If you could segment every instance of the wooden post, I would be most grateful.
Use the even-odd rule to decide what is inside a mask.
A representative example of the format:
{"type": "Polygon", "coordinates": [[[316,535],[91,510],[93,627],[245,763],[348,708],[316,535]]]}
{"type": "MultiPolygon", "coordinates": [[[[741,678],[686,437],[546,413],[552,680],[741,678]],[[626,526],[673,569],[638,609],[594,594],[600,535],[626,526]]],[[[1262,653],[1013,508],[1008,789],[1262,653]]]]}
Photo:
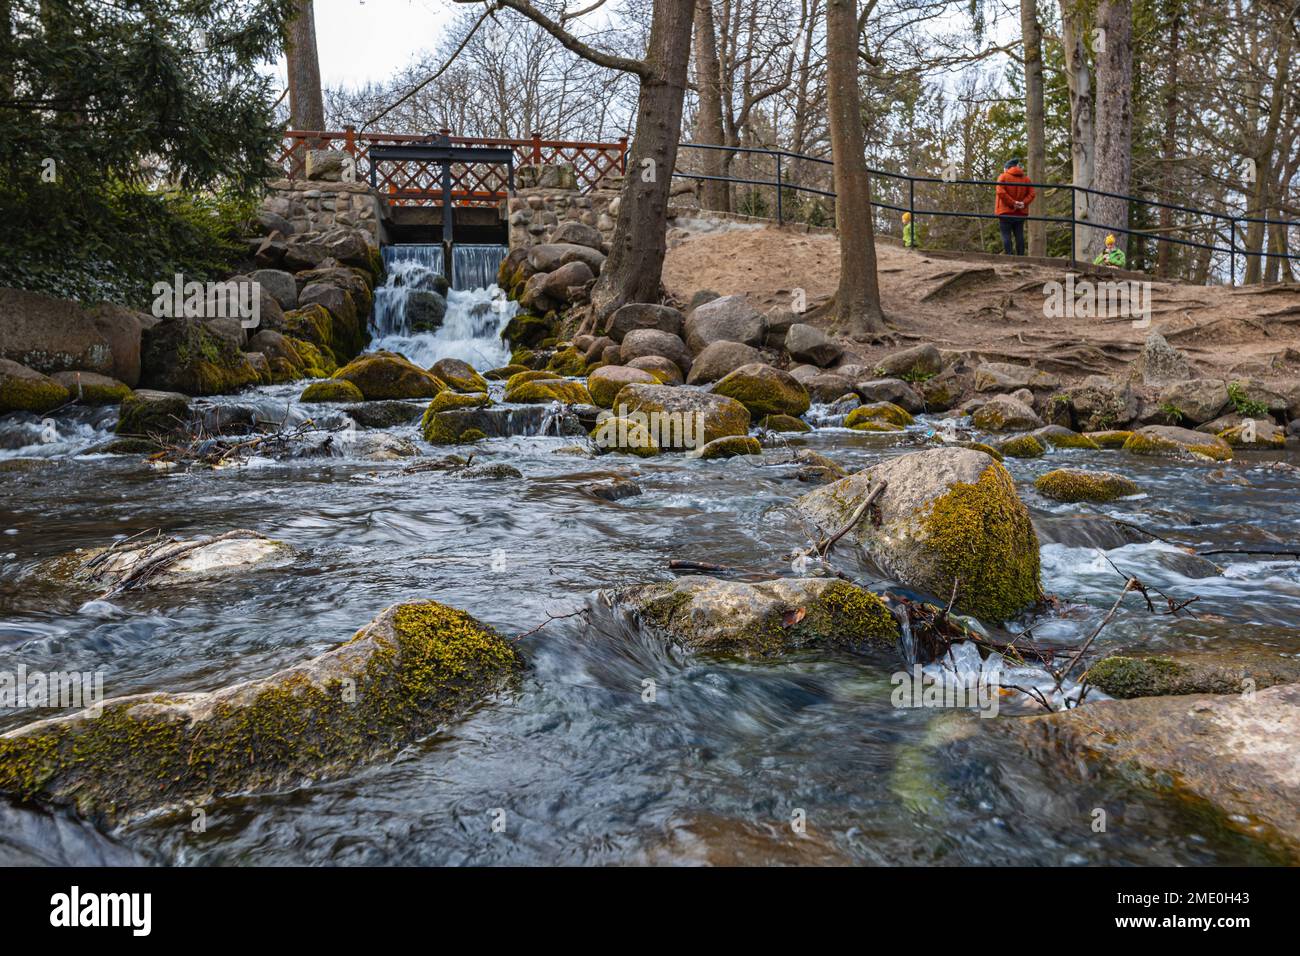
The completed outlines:
{"type": "Polygon", "coordinates": [[[535,131],[531,134],[532,146],[532,163],[535,165],[540,165],[542,161],[540,134],[535,131]]]}

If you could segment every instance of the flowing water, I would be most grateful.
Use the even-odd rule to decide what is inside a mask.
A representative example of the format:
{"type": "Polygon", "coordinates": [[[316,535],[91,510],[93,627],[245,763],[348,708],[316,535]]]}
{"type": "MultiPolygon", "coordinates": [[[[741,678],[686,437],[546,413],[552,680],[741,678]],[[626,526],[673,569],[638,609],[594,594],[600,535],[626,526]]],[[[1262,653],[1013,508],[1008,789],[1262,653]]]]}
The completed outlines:
{"type": "MultiPolygon", "coordinates": [[[[69,818],[0,802],[0,862],[147,862],[193,864],[561,864],[651,862],[1000,864],[1191,864],[1267,862],[1269,853],[1200,810],[1114,775],[1031,754],[999,726],[1018,717],[891,707],[891,674],[903,666],[898,656],[810,653],[767,663],[717,662],[676,654],[589,598],[596,589],[664,578],[675,557],[787,574],[786,552],[807,542],[784,505],[804,491],[783,448],[768,450],[766,463],[610,456],[591,460],[555,453],[575,439],[539,434],[491,439],[474,446],[478,459],[516,466],[522,480],[471,480],[344,457],[252,462],[243,468],[185,473],[150,471],[136,459],[83,453],[109,434],[115,410],[73,409],[48,422],[18,414],[0,424],[0,670],[103,670],[106,694],[210,689],[263,674],[332,648],[393,602],[431,598],[464,608],[509,636],[524,634],[552,616],[590,606],[592,616],[557,619],[518,643],[530,667],[522,687],[393,758],[292,793],[220,800],[207,807],[207,832],[194,833],[190,814],[154,817],[107,835],[69,818]],[[38,572],[42,560],[156,527],[177,536],[241,528],[252,528],[292,545],[296,562],[208,582],[129,593],[108,603],[65,591],[38,572]],[[591,496],[587,487],[614,474],[635,478],[644,494],[614,503],[591,496]],[[1092,832],[1092,809],[1108,808],[1108,833],[1092,832]],[[801,810],[808,824],[802,837],[790,829],[801,810]]],[[[1198,547],[1276,544],[1300,539],[1295,474],[1267,468],[1279,455],[1246,456],[1226,467],[1181,467],[1109,453],[1056,451],[1037,461],[1007,461],[1043,533],[1044,586],[1067,600],[1036,632],[1043,643],[1076,644],[1096,626],[1123,582],[1104,558],[1179,597],[1198,595],[1199,620],[1152,617],[1131,597],[1100,639],[1101,649],[1269,648],[1300,654],[1300,562],[1228,556],[1220,573],[1166,544],[1123,544],[1110,522],[1077,515],[1113,515],[1198,547]],[[1145,496],[1106,506],[1063,506],[1040,499],[1029,484],[1048,467],[1100,460],[1138,480],[1145,496]]],[[[826,427],[789,443],[832,455],[850,470],[913,449],[927,427],[924,422],[903,441],[826,427]]],[[[247,404],[296,422],[328,409],[298,405],[298,384],[212,400],[217,407],[247,404]]],[[[48,714],[0,713],[0,730],[48,714]]],[[[390,430],[419,442],[415,424],[390,430]]],[[[420,342],[426,356],[452,346],[420,342]]],[[[475,346],[495,358],[486,334],[475,346]]]]}

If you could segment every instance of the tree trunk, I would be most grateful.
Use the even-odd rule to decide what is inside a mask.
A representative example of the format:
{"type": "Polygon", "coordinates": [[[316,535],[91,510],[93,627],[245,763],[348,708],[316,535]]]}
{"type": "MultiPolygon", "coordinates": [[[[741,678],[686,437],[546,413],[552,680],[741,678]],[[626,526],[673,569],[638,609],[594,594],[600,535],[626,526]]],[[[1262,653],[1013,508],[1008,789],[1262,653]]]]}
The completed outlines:
{"type": "MultiPolygon", "coordinates": [[[[712,0],[696,0],[694,22],[696,78],[699,91],[699,110],[697,121],[696,141],[702,144],[724,146],[724,134],[721,99],[721,77],[712,4],[712,0]]],[[[700,202],[703,209],[729,211],[729,191],[727,182],[715,180],[702,180],[700,191],[700,202]]],[[[705,175],[721,177],[724,173],[724,155],[720,149],[702,149],[701,168],[705,175]]]]}
{"type": "Polygon", "coordinates": [[[656,0],[645,62],[650,72],[641,79],[635,132],[609,256],[591,293],[594,320],[603,320],[627,302],[659,302],[661,272],[666,249],[666,221],[672,174],[675,166],[691,42],[691,30],[695,0],[656,0]]]}
{"type": "Polygon", "coordinates": [[[295,0],[296,13],[289,25],[286,46],[290,98],[290,116],[289,125],[291,129],[319,131],[324,130],[325,124],[322,89],[314,23],[313,0],[295,0]]]}
{"type": "MultiPolygon", "coordinates": [[[[1094,185],[1097,190],[1128,196],[1131,183],[1132,89],[1132,18],[1129,0],[1102,0],[1098,13],[1098,24],[1104,38],[1104,50],[1097,50],[1096,165],[1094,185]]],[[[1128,228],[1128,202],[1122,199],[1100,196],[1093,198],[1091,220],[1112,231],[1128,228]]],[[[1093,234],[1089,252],[1090,258],[1103,251],[1103,234],[1099,228],[1093,234]]],[[[1116,231],[1117,245],[1122,248],[1127,244],[1127,233],[1116,231]]]]}
{"type": "MultiPolygon", "coordinates": [[[[1164,100],[1164,125],[1161,148],[1162,168],[1161,200],[1166,203],[1175,203],[1174,193],[1178,119],[1179,115],[1179,70],[1182,16],[1182,5],[1176,0],[1169,25],[1169,69],[1164,100]]],[[[1175,243],[1158,241],[1156,273],[1162,278],[1169,278],[1172,273],[1172,266],[1175,243]]],[[[1162,207],[1159,211],[1159,236],[1169,236],[1174,225],[1174,210],[1162,207]]]]}
{"type": "MultiPolygon", "coordinates": [[[[1019,0],[1023,43],[1027,133],[1028,140],[1027,173],[1033,182],[1044,182],[1046,176],[1044,102],[1044,90],[1041,30],[1037,14],[1037,0],[1019,0]]],[[[1030,221],[1027,225],[1028,255],[1035,256],[1046,256],[1046,222],[1030,221]]],[[[1039,209],[1030,209],[1030,215],[1043,215],[1047,193],[1039,188],[1039,209]]]]}
{"type": "MultiPolygon", "coordinates": [[[[1276,73],[1271,82],[1272,88],[1266,127],[1255,154],[1255,182],[1250,190],[1251,198],[1249,215],[1259,220],[1267,219],[1270,202],[1270,187],[1274,174],[1273,161],[1276,154],[1279,129],[1285,99],[1283,92],[1288,86],[1291,63],[1291,24],[1281,22],[1275,35],[1277,63],[1276,73]]],[[[1263,253],[1266,229],[1263,221],[1248,222],[1246,233],[1246,248],[1254,253],[1263,253]]],[[[1259,283],[1263,277],[1263,255],[1247,255],[1245,284],[1259,283]]]]}
{"type": "Polygon", "coordinates": [[[865,337],[884,330],[875,254],[870,181],[865,156],[865,139],[860,105],[857,73],[858,36],[856,0],[827,0],[827,93],[836,198],[836,216],[840,248],[840,275],[835,300],[838,319],[851,337],[865,337]]]}
{"type": "MultiPolygon", "coordinates": [[[[1081,189],[1092,189],[1094,176],[1094,139],[1091,76],[1084,39],[1082,23],[1073,10],[1073,0],[1060,0],[1062,20],[1062,34],[1070,108],[1070,141],[1072,165],[1072,183],[1081,189]]],[[[1086,192],[1076,191],[1074,195],[1074,217],[1085,221],[1090,218],[1091,197],[1086,192]]],[[[1083,259],[1090,244],[1091,230],[1084,226],[1076,227],[1074,258],[1083,259]]]]}

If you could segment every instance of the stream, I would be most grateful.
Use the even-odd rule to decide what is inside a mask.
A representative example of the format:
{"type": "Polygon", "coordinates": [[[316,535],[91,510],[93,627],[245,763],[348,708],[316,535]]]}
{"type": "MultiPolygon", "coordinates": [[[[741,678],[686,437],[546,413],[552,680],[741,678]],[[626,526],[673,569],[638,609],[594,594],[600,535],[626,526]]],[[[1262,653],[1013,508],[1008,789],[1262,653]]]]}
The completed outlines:
{"type": "MultiPolygon", "coordinates": [[[[903,666],[897,656],[806,653],[771,663],[718,662],[671,653],[622,618],[593,606],[592,616],[556,619],[518,643],[530,667],[521,688],[388,760],[294,792],[215,801],[199,833],[188,816],[159,815],[106,834],[66,816],[0,802],[0,863],[317,864],[377,865],[711,863],[1180,865],[1272,863],[1268,851],[1183,802],[1121,777],[1030,754],[1012,737],[969,711],[893,708],[889,675],[903,666]],[[1092,810],[1107,807],[1109,832],[1092,832],[1092,810]],[[790,828],[802,810],[806,833],[790,828]]],[[[514,466],[523,479],[475,480],[343,457],[252,461],[244,467],[183,473],[150,471],[136,457],[87,454],[110,435],[117,409],[70,408],[49,424],[20,413],[0,421],[0,670],[103,670],[108,697],[154,690],[206,690],[262,675],[336,646],[391,603],[432,598],[461,608],[513,637],[586,605],[596,589],[667,578],[671,558],[789,574],[786,553],[807,543],[785,504],[804,491],[782,446],[766,450],[768,463],[556,454],[576,439],[551,435],[492,438],[473,447],[477,459],[514,466]],[[37,573],[40,561],[154,528],[183,537],[249,527],[293,546],[297,561],[209,582],[141,590],[107,602],[68,593],[37,573]],[[589,494],[588,485],[615,475],[632,477],[644,493],[612,503],[589,494]]],[[[1043,587],[1065,601],[1035,632],[1043,644],[1077,645],[1095,628],[1124,585],[1113,564],[1179,598],[1197,596],[1198,619],[1153,616],[1131,595],[1098,641],[1098,649],[1271,648],[1300,655],[1300,561],[1238,555],[1218,556],[1222,574],[1166,543],[1122,544],[1111,522],[1072,516],[1113,516],[1202,549],[1300,541],[1296,473],[1268,467],[1279,459],[1300,466],[1297,452],[1242,454],[1228,466],[1182,466],[1120,453],[1054,450],[1042,459],[1006,461],[1043,535],[1043,587]],[[1060,505],[1036,495],[1031,481],[1050,468],[1082,463],[1123,472],[1145,493],[1107,505],[1060,505]]],[[[933,422],[922,417],[904,438],[823,427],[788,442],[830,455],[850,471],[916,448],[933,422]]],[[[480,312],[481,326],[451,325],[441,344],[428,335],[382,340],[423,365],[451,353],[486,369],[501,353],[491,334],[505,318],[480,312]]],[[[209,400],[216,404],[248,404],[300,421],[322,410],[297,404],[302,382],[209,400]]],[[[490,301],[478,290],[451,293],[457,316],[490,301]]],[[[50,714],[0,711],[0,731],[50,714]]],[[[414,423],[390,429],[435,457],[414,423]]]]}

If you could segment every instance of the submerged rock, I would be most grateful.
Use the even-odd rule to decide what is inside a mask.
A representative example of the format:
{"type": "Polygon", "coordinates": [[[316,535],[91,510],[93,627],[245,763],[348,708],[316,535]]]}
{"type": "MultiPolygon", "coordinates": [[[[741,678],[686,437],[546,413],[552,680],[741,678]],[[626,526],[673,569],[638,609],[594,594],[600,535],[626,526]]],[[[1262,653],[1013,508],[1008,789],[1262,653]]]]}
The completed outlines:
{"type": "Polygon", "coordinates": [[[1131,454],[1161,457],[1189,457],[1197,455],[1220,461],[1227,461],[1233,457],[1231,446],[1222,438],[1175,426],[1150,425],[1132,433],[1123,446],[1123,450],[1131,454]]]}
{"type": "Polygon", "coordinates": [[[1028,513],[1004,467],[981,452],[962,448],[936,448],[890,459],[796,499],[794,508],[829,534],[844,527],[867,495],[881,480],[889,483],[877,501],[880,523],[864,515],[844,538],[857,543],[880,569],[903,585],[925,591],[946,601],[956,579],[959,583],[955,608],[988,620],[1007,620],[1038,601],[1039,593],[1039,544],[1028,513]]]}
{"type": "Polygon", "coordinates": [[[635,612],[641,620],[666,633],[673,643],[689,650],[728,655],[768,657],[810,646],[826,649],[857,649],[895,646],[899,636],[899,624],[882,600],[871,592],[836,578],[783,578],[757,583],[728,581],[702,576],[684,576],[674,581],[636,586],[614,592],[613,603],[635,612]]]}
{"type": "Polygon", "coordinates": [[[358,402],[364,401],[364,396],[358,387],[351,382],[340,379],[330,379],[310,383],[299,396],[299,401],[305,403],[358,402]]]}
{"type": "Polygon", "coordinates": [[[36,722],[0,736],[0,791],[47,805],[73,807],[83,816],[113,826],[154,811],[196,806],[226,795],[280,791],[341,773],[363,762],[377,759],[429,734],[488,695],[502,689],[524,666],[513,645],[463,611],[434,602],[394,604],[340,647],[269,676],[205,693],[147,693],[105,700],[98,709],[36,722]]]}
{"type": "Polygon", "coordinates": [[[1102,471],[1097,472],[1074,469],[1057,469],[1046,473],[1037,479],[1034,486],[1041,494],[1058,501],[1070,503],[1085,501],[1094,502],[1104,502],[1139,493],[1137,484],[1125,477],[1112,472],[1102,471]]]}
{"type": "Polygon", "coordinates": [[[1088,681],[1110,696],[1123,699],[1140,697],[1197,694],[1240,694],[1280,684],[1300,681],[1300,662],[1285,658],[1254,656],[1249,660],[1239,661],[1217,655],[1213,658],[1205,655],[1181,658],[1159,657],[1133,657],[1114,655],[1094,663],[1087,672],[1088,681]]]}
{"type": "Polygon", "coordinates": [[[169,585],[218,575],[270,561],[287,562],[294,554],[288,545],[247,529],[239,529],[219,535],[182,539],[174,538],[120,542],[110,547],[92,549],[58,558],[45,566],[52,576],[88,587],[104,588],[109,591],[149,585],[169,585]]]}

